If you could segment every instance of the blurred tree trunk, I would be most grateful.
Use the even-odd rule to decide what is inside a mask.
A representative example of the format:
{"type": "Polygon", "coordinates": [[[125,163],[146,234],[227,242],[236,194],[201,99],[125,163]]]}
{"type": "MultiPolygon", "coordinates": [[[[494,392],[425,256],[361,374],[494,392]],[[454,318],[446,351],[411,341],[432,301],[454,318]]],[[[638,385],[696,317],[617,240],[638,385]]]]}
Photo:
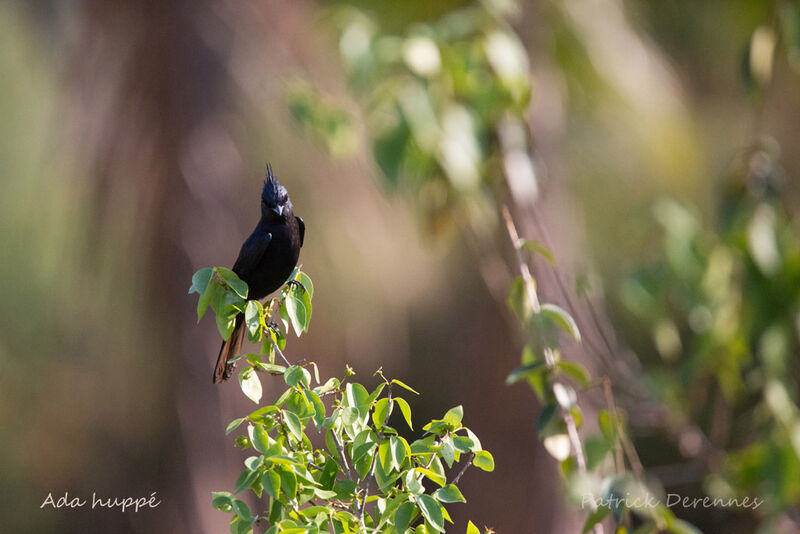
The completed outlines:
{"type": "MultiPolygon", "coordinates": [[[[149,340],[142,342],[141,372],[130,376],[142,393],[155,396],[162,410],[159,440],[148,466],[127,465],[126,481],[119,481],[120,493],[128,496],[130,487],[151,487],[163,499],[154,522],[152,513],[136,515],[129,524],[106,525],[113,531],[184,531],[207,532],[225,530],[225,517],[210,507],[209,481],[231,479],[230,471],[219,451],[228,450],[220,433],[219,396],[211,384],[212,342],[197,333],[192,304],[185,291],[193,269],[184,246],[187,236],[213,233],[214,218],[206,213],[209,199],[226,187],[213,183],[227,176],[212,176],[210,180],[194,180],[185,172],[194,139],[201,128],[214,127],[226,81],[224,70],[198,34],[198,22],[209,16],[210,3],[201,1],[146,1],[132,2],[92,0],[83,3],[65,77],[72,105],[70,131],[84,140],[81,157],[86,159],[88,185],[94,189],[93,256],[100,256],[115,248],[122,256],[123,264],[135,266],[142,313],[147,317],[149,340]]],[[[227,31],[223,24],[216,31],[227,31]]]]}

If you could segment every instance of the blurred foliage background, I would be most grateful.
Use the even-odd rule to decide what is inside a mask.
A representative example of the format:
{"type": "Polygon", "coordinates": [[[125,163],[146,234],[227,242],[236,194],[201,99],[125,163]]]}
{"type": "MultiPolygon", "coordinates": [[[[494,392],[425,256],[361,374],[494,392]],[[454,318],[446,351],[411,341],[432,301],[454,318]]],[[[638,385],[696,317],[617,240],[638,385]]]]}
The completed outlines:
{"type": "Polygon", "coordinates": [[[733,0],[725,2],[586,0],[522,2],[209,2],[36,1],[0,4],[0,168],[3,172],[0,283],[0,487],[5,528],[10,532],[85,532],[222,531],[226,521],[209,506],[211,489],[221,489],[241,460],[220,429],[247,407],[236,387],[212,387],[209,379],[217,344],[210,319],[195,327],[192,299],[185,293],[192,272],[206,265],[229,265],[257,217],[262,168],[268,159],[309,227],[301,260],[317,286],[311,334],[293,344],[297,356],[316,360],[326,375],[338,375],[345,362],[365,374],[380,366],[421,390],[427,403],[413,409],[427,420],[460,403],[498,464],[494,474],[470,473],[463,480],[469,503],[453,517],[459,532],[468,518],[503,532],[572,532],[584,517],[561,498],[556,470],[538,443],[534,424],[537,408],[530,392],[503,384],[521,349],[504,304],[509,250],[494,208],[499,201],[512,203],[526,233],[553,248],[561,275],[541,265],[540,290],[576,315],[586,338],[570,355],[612,380],[649,476],[665,490],[690,495],[762,495],[768,502],[758,510],[673,510],[706,532],[796,532],[800,527],[800,411],[797,406],[798,292],[797,176],[800,171],[798,73],[800,18],[796,2],[733,0]],[[39,509],[46,495],[161,496],[162,506],[137,513],[39,509]],[[500,407],[516,406],[514,418],[496,418],[500,407]]]}

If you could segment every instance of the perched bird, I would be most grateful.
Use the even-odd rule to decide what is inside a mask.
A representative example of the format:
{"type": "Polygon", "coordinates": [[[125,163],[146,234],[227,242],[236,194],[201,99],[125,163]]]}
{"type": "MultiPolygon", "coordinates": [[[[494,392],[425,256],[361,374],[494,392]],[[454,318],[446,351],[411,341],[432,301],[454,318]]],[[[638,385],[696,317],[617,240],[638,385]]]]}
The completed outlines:
{"type": "MultiPolygon", "coordinates": [[[[249,286],[248,299],[259,300],[281,287],[290,275],[297,264],[300,250],[304,241],[305,225],[302,219],[293,214],[293,208],[286,189],[276,179],[269,165],[264,183],[261,198],[261,217],[256,227],[243,244],[232,270],[249,286]]],[[[234,330],[227,341],[223,341],[219,354],[213,378],[213,383],[219,383],[230,378],[234,365],[227,362],[239,353],[245,333],[244,318],[240,313],[236,319],[234,330]]]]}

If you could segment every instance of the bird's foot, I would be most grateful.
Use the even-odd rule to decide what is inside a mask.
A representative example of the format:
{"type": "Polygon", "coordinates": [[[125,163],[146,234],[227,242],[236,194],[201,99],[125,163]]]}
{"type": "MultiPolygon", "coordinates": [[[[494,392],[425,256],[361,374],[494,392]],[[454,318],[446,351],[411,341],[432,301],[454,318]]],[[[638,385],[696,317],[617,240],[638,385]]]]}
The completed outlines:
{"type": "Polygon", "coordinates": [[[290,280],[286,283],[288,287],[295,286],[301,289],[304,293],[308,291],[307,290],[303,284],[297,280],[292,279],[294,280],[290,280]]]}

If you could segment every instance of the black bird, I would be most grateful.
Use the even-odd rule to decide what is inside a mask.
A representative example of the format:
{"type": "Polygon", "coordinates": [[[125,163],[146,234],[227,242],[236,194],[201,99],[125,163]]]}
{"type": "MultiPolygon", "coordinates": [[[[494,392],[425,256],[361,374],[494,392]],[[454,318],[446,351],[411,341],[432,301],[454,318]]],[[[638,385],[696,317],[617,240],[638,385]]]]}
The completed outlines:
{"type": "MultiPolygon", "coordinates": [[[[274,177],[271,166],[268,166],[267,177],[264,183],[261,198],[261,217],[256,227],[242,246],[237,259],[232,269],[249,287],[248,300],[259,300],[281,287],[290,275],[297,264],[300,250],[304,241],[305,225],[302,219],[293,214],[293,208],[286,189],[274,177]]],[[[230,378],[234,365],[227,362],[239,353],[245,333],[244,318],[241,313],[236,319],[234,330],[227,341],[223,341],[219,354],[213,378],[213,383],[219,383],[230,378]]]]}

